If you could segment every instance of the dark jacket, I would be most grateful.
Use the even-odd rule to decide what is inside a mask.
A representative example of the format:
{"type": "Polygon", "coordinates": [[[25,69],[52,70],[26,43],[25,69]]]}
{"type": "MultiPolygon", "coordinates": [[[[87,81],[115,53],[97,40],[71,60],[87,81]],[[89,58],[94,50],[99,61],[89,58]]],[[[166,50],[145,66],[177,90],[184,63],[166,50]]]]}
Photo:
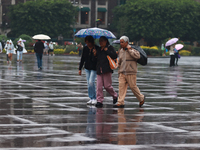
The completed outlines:
{"type": "MultiPolygon", "coordinates": [[[[84,68],[90,70],[96,70],[97,61],[95,57],[94,56],[93,51],[94,47],[90,52],[90,50],[86,45],[83,49],[83,54],[82,52],[81,60],[79,64],[79,70],[81,70],[84,64],[84,68]]],[[[99,47],[95,45],[95,49],[98,49],[99,47]]]]}
{"type": "Polygon", "coordinates": [[[116,51],[115,50],[113,46],[109,45],[108,48],[108,50],[107,51],[103,50],[100,49],[102,48],[98,48],[97,51],[97,73],[98,75],[106,73],[113,73],[113,71],[110,67],[109,62],[107,56],[108,54],[112,59],[116,59],[117,57],[116,51]]]}
{"type": "Polygon", "coordinates": [[[21,45],[17,45],[17,51],[23,51],[23,47],[21,45]]]}
{"type": "Polygon", "coordinates": [[[35,53],[43,53],[43,49],[45,48],[44,45],[45,44],[41,41],[39,41],[35,43],[34,49],[35,53]]]}

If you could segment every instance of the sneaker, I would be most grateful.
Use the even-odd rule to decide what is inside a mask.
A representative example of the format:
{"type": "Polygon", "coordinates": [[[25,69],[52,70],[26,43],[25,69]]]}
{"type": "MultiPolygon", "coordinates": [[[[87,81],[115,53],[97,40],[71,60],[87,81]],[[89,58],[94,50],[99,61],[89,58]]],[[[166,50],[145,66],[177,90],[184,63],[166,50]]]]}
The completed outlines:
{"type": "Polygon", "coordinates": [[[139,103],[139,107],[142,107],[145,102],[145,97],[144,95],[144,100],[139,103]]]}
{"type": "Polygon", "coordinates": [[[92,105],[96,105],[97,101],[96,99],[93,99],[91,103],[92,105]]]}
{"type": "Polygon", "coordinates": [[[98,108],[102,108],[103,106],[103,104],[99,102],[97,102],[95,106],[98,108]]]}
{"type": "Polygon", "coordinates": [[[117,103],[118,99],[118,97],[114,99],[113,97],[113,104],[117,103]]]}
{"type": "Polygon", "coordinates": [[[92,100],[90,99],[87,103],[88,105],[91,104],[92,104],[92,100]]]}
{"type": "Polygon", "coordinates": [[[117,103],[112,107],[117,108],[124,108],[124,105],[122,105],[118,103],[117,103]]]}

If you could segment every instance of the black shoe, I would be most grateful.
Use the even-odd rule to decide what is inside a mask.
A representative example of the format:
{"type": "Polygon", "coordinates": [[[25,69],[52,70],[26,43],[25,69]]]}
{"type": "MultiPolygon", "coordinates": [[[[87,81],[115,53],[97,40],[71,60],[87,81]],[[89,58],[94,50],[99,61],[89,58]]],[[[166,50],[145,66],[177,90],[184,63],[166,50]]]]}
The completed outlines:
{"type": "Polygon", "coordinates": [[[113,104],[117,103],[118,99],[118,97],[114,99],[113,97],[113,104]]]}
{"type": "Polygon", "coordinates": [[[117,103],[118,104],[116,104],[112,107],[117,108],[124,108],[124,105],[121,105],[117,103]]]}
{"type": "Polygon", "coordinates": [[[144,100],[139,103],[139,107],[142,107],[145,102],[145,97],[144,95],[144,100]]]}
{"type": "Polygon", "coordinates": [[[97,102],[95,106],[98,108],[102,108],[103,106],[103,104],[99,102],[97,102]]]}

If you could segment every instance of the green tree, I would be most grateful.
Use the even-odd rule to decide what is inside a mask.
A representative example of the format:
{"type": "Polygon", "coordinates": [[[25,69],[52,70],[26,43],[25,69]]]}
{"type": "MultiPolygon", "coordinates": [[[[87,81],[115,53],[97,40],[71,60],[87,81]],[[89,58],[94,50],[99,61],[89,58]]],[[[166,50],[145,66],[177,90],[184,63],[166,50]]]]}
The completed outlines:
{"type": "Polygon", "coordinates": [[[114,9],[115,16],[114,19],[114,25],[120,37],[122,33],[121,29],[126,35],[130,37],[131,40],[139,40],[143,38],[147,41],[153,45],[160,41],[169,37],[178,37],[182,40],[186,40],[193,41],[200,39],[199,29],[200,25],[200,3],[193,0],[130,0],[124,5],[119,6],[114,9]],[[125,20],[122,24],[122,20],[125,20]]]}
{"type": "Polygon", "coordinates": [[[72,30],[70,26],[75,22],[74,17],[76,14],[76,9],[69,1],[63,0],[38,0],[34,1],[29,1],[25,3],[21,3],[17,5],[14,5],[10,7],[10,12],[9,16],[11,21],[11,25],[12,35],[16,36],[17,37],[22,34],[25,34],[33,36],[33,35],[43,33],[41,34],[46,34],[52,37],[56,37],[61,34],[66,37],[70,37],[69,36],[72,31],[72,30]]]}
{"type": "Polygon", "coordinates": [[[28,44],[33,43],[33,40],[30,36],[23,34],[21,35],[12,42],[14,43],[12,44],[17,45],[17,40],[18,42],[21,37],[22,40],[26,40],[26,42],[24,42],[25,46],[26,47],[31,46],[28,44]]]}

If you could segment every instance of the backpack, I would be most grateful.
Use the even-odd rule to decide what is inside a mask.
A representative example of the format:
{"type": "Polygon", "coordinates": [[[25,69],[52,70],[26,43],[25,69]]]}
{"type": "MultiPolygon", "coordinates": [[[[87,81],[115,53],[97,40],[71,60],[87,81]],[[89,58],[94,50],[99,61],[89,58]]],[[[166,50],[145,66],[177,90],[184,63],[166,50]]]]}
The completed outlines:
{"type": "Polygon", "coordinates": [[[138,63],[144,66],[145,65],[147,65],[147,58],[148,58],[144,50],[139,46],[131,45],[131,47],[139,52],[140,52],[140,59],[137,60],[137,64],[138,63]]]}

